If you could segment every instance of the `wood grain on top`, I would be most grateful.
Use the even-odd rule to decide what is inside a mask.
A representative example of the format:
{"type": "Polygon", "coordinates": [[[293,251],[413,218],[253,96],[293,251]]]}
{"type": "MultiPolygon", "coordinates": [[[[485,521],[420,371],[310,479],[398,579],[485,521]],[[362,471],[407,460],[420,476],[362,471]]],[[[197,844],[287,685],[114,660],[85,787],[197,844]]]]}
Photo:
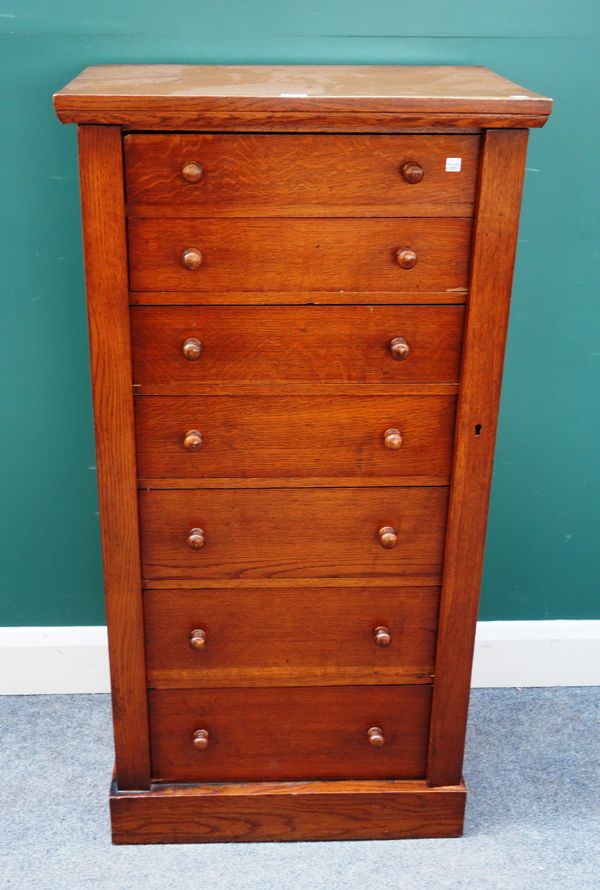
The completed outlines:
{"type": "Polygon", "coordinates": [[[463,66],[279,66],[107,65],[87,68],[54,96],[56,112],[63,122],[126,123],[135,117],[151,126],[154,116],[185,114],[192,112],[342,112],[447,113],[451,114],[549,116],[552,100],[527,90],[483,67],[463,66]]]}

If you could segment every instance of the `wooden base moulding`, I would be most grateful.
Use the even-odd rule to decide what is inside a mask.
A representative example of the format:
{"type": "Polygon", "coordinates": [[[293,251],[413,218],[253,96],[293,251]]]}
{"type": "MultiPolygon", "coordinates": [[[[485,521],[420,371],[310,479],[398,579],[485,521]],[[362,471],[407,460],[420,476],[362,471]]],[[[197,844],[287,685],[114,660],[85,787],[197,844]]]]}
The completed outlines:
{"type": "Polygon", "coordinates": [[[333,840],[353,840],[450,837],[462,835],[466,795],[465,784],[431,788],[423,781],[380,781],[339,781],[180,785],[155,786],[149,791],[119,791],[113,782],[110,799],[113,842],[117,844],[333,840]]]}

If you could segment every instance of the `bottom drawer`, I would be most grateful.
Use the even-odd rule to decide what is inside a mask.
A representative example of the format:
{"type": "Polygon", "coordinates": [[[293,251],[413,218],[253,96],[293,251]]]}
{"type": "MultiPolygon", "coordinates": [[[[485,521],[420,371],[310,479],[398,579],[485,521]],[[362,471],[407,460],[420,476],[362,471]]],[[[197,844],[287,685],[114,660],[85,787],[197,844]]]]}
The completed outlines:
{"type": "Polygon", "coordinates": [[[208,782],[219,781],[320,779],[419,778],[424,777],[431,701],[431,686],[416,686],[255,688],[210,690],[154,690],[149,692],[152,765],[153,777],[155,782],[208,782]]]}

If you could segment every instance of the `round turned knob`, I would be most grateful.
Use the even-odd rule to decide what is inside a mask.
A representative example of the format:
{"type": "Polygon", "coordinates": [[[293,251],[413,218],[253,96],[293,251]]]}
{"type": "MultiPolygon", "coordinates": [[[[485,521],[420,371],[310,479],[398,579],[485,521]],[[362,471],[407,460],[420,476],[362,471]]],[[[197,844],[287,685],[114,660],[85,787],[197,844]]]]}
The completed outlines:
{"type": "Polygon", "coordinates": [[[401,248],[396,251],[396,261],[400,267],[406,270],[412,269],[417,264],[417,254],[412,248],[404,247],[406,248],[401,248]]]}
{"type": "Polygon", "coordinates": [[[402,436],[399,430],[395,428],[390,428],[385,431],[384,436],[384,443],[385,447],[391,450],[397,450],[401,448],[402,444],[402,436]]]}
{"type": "Polygon", "coordinates": [[[415,184],[419,182],[423,179],[424,172],[422,167],[416,162],[412,161],[408,161],[403,164],[400,169],[401,174],[407,183],[411,184],[415,184]]]}
{"type": "Polygon", "coordinates": [[[194,271],[198,269],[201,265],[203,260],[201,251],[195,248],[188,248],[183,251],[182,258],[183,265],[188,269],[194,271]]]}
{"type": "Polygon", "coordinates": [[[189,532],[186,541],[189,547],[194,550],[202,549],[205,545],[206,539],[204,530],[200,528],[192,528],[189,532]]]}
{"type": "Polygon", "coordinates": [[[393,358],[400,361],[404,360],[408,357],[410,350],[409,346],[404,337],[394,337],[389,343],[389,348],[393,358]]]}
{"type": "Polygon", "coordinates": [[[187,161],[182,168],[182,175],[185,180],[190,183],[197,183],[202,177],[204,172],[202,166],[198,163],[194,161],[187,161]]]}
{"type": "Polygon", "coordinates": [[[370,727],[367,732],[367,736],[369,744],[373,747],[381,747],[385,741],[384,736],[382,730],[378,727],[370,727]]]}
{"type": "Polygon", "coordinates": [[[183,440],[183,445],[186,450],[193,452],[198,451],[202,447],[203,441],[201,432],[197,430],[191,430],[187,431],[183,440]]]}
{"type": "Polygon", "coordinates": [[[385,626],[376,626],[373,631],[374,641],[376,646],[382,648],[387,648],[391,643],[392,639],[390,630],[385,626]]]}
{"type": "Polygon", "coordinates": [[[194,337],[190,337],[183,342],[182,350],[184,357],[189,361],[194,361],[198,359],[202,353],[203,345],[201,341],[194,337]]]}
{"type": "Polygon", "coordinates": [[[198,750],[203,750],[207,749],[209,742],[209,735],[207,729],[197,729],[193,734],[192,739],[192,743],[194,747],[198,750]]]}
{"type": "Polygon", "coordinates": [[[378,533],[381,546],[387,549],[392,549],[398,544],[398,536],[396,530],[390,526],[385,526],[380,528],[378,533]]]}
{"type": "Polygon", "coordinates": [[[190,648],[197,651],[205,649],[206,643],[206,632],[202,629],[197,628],[191,631],[189,638],[189,642],[190,648]]]}

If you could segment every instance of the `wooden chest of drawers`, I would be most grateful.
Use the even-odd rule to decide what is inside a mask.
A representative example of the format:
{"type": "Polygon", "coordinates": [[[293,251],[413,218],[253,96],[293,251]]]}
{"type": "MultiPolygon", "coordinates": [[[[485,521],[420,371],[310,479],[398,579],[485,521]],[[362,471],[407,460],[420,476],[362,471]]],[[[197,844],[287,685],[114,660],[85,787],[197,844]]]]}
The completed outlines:
{"type": "Polygon", "coordinates": [[[470,672],[505,336],[528,127],[543,126],[552,103],[481,68],[249,68],[182,66],[89,68],[54,98],[59,119],[80,124],[81,185],[116,754],[111,806],[115,842],[380,838],[459,835],[462,829],[465,790],[461,775],[470,672]]]}

